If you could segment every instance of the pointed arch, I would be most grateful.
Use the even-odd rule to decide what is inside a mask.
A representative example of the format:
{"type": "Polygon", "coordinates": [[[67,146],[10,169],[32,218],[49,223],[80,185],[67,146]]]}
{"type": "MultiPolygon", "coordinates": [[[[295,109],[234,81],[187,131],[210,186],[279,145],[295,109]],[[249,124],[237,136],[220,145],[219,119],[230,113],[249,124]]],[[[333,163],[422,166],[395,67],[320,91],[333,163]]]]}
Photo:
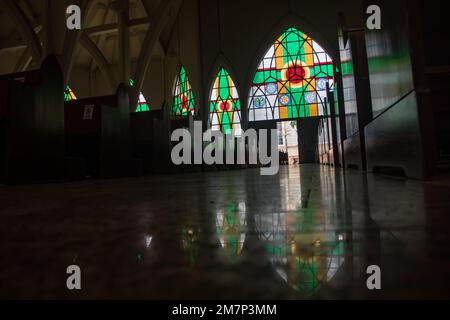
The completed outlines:
{"type": "Polygon", "coordinates": [[[260,61],[251,82],[248,103],[248,121],[257,121],[287,119],[294,119],[306,117],[315,117],[324,115],[324,101],[327,83],[333,89],[334,81],[333,59],[322,46],[308,35],[294,27],[290,27],[273,41],[260,61]]]}
{"type": "Polygon", "coordinates": [[[225,134],[229,134],[233,133],[236,137],[241,135],[241,105],[238,91],[232,78],[228,71],[223,66],[218,72],[214,80],[209,99],[209,122],[210,126],[213,131],[221,131],[225,134]]]}
{"type": "Polygon", "coordinates": [[[171,118],[185,118],[194,113],[195,111],[195,102],[192,87],[186,70],[183,65],[180,65],[179,71],[176,78],[173,95],[173,100],[171,114],[171,118]]]}

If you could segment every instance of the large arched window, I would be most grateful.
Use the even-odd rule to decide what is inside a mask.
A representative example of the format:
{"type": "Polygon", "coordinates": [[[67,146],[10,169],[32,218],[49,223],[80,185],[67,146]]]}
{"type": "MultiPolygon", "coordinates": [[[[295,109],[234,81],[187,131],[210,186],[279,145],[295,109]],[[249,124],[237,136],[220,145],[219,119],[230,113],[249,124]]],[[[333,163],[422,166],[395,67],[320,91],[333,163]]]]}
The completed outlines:
{"type": "MultiPolygon", "coordinates": [[[[144,96],[142,92],[139,93],[138,103],[135,110],[137,112],[141,112],[150,111],[149,105],[148,105],[144,96]]],[[[134,86],[134,82],[131,78],[130,80],[130,86],[132,87],[134,86]]]]}
{"type": "Polygon", "coordinates": [[[229,73],[223,68],[221,68],[216,76],[210,97],[210,122],[212,130],[221,131],[226,134],[234,133],[235,136],[241,136],[240,113],[240,109],[241,111],[239,96],[235,85],[229,73]]]}
{"type": "Polygon", "coordinates": [[[174,99],[172,107],[172,118],[182,118],[186,117],[190,114],[194,113],[195,109],[195,103],[193,95],[192,89],[186,70],[183,66],[180,66],[179,75],[178,73],[177,77],[174,90],[174,99]]]}
{"type": "Polygon", "coordinates": [[[331,58],[320,45],[307,35],[294,28],[290,28],[281,35],[270,47],[259,65],[253,80],[249,98],[249,121],[255,121],[277,119],[288,119],[319,116],[324,114],[322,102],[326,96],[326,84],[329,83],[331,89],[333,85],[333,63],[331,58]]]}
{"type": "Polygon", "coordinates": [[[72,90],[69,85],[67,85],[64,92],[64,98],[66,102],[74,100],[78,99],[76,97],[76,96],[72,90]]]}

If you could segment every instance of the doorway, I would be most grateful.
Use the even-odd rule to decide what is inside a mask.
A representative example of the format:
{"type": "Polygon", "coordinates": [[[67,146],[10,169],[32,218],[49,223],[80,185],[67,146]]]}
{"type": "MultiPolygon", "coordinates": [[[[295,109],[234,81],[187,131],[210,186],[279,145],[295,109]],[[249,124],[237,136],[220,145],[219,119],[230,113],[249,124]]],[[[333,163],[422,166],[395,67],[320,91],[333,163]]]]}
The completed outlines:
{"type": "Polygon", "coordinates": [[[300,153],[298,139],[298,132],[297,130],[298,122],[294,120],[289,121],[277,121],[278,143],[278,148],[280,160],[280,165],[298,165],[300,162],[300,153]]]}

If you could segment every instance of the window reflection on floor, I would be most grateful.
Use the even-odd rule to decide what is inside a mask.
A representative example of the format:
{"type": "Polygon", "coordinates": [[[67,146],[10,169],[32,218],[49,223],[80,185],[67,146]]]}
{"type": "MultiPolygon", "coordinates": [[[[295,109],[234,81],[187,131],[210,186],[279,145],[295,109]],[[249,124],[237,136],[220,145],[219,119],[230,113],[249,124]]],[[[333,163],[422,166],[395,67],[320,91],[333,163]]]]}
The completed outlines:
{"type": "Polygon", "coordinates": [[[225,208],[218,211],[216,215],[216,224],[217,234],[221,244],[229,261],[233,262],[241,255],[246,236],[247,229],[246,218],[246,206],[244,201],[237,204],[231,203],[225,208]]]}
{"type": "Polygon", "coordinates": [[[323,285],[332,279],[344,261],[344,243],[339,240],[339,236],[331,232],[316,231],[314,227],[314,215],[320,215],[324,212],[304,211],[268,214],[254,216],[259,237],[264,243],[265,250],[278,275],[290,286],[303,295],[311,297],[323,285]]]}
{"type": "Polygon", "coordinates": [[[199,249],[198,240],[198,236],[199,232],[197,228],[191,227],[187,227],[182,229],[182,244],[183,248],[186,253],[187,259],[190,266],[192,267],[196,265],[199,249]]]}

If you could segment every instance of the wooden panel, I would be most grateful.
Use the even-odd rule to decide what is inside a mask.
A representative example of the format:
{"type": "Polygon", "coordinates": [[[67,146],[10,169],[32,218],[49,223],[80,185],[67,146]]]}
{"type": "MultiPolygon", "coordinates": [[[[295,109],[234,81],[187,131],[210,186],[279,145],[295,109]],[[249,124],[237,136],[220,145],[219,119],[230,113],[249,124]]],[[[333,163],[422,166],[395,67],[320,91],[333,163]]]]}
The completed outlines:
{"type": "Polygon", "coordinates": [[[130,172],[131,162],[130,126],[130,113],[128,93],[124,85],[120,85],[116,93],[116,105],[113,107],[102,105],[102,118],[101,135],[100,158],[100,172],[101,176],[106,178],[126,176],[130,172]]]}
{"type": "Polygon", "coordinates": [[[45,59],[41,67],[41,82],[36,92],[35,101],[35,116],[34,121],[36,138],[36,142],[32,152],[37,154],[33,158],[33,163],[35,167],[34,176],[38,179],[63,179],[65,174],[65,162],[64,113],[64,81],[61,69],[58,61],[56,57],[52,55],[45,59]]]}
{"type": "Polygon", "coordinates": [[[33,172],[34,167],[32,150],[34,149],[33,145],[36,143],[34,125],[34,96],[35,90],[31,87],[22,83],[13,81],[8,84],[8,115],[5,133],[6,146],[5,153],[5,180],[11,184],[27,182],[33,180],[33,172]]]}
{"type": "Polygon", "coordinates": [[[132,151],[132,156],[142,159],[144,174],[148,174],[157,172],[158,168],[152,168],[152,164],[154,137],[154,132],[153,127],[154,119],[162,119],[162,110],[156,110],[158,111],[139,112],[130,114],[130,120],[132,151]]]}
{"type": "Polygon", "coordinates": [[[39,180],[46,180],[63,179],[65,171],[64,146],[64,94],[63,79],[59,63],[55,56],[50,56],[44,60],[40,71],[2,76],[3,89],[1,93],[0,104],[2,145],[2,178],[10,183],[21,183],[39,180]]]}
{"type": "Polygon", "coordinates": [[[66,155],[71,158],[78,157],[84,159],[86,164],[85,172],[80,175],[85,176],[98,176],[100,171],[99,168],[99,154],[101,134],[101,106],[98,104],[92,104],[89,99],[84,99],[82,100],[67,102],[65,106],[65,120],[66,142],[66,155]],[[93,108],[92,118],[85,119],[84,116],[85,112],[85,108],[92,108],[93,108]]]}
{"type": "Polygon", "coordinates": [[[72,157],[81,157],[87,160],[87,174],[106,178],[121,177],[141,171],[139,161],[133,161],[131,156],[130,123],[129,101],[128,94],[125,87],[122,84],[118,89],[115,95],[76,100],[72,101],[66,103],[66,124],[67,142],[68,146],[67,151],[68,155],[72,157]],[[92,119],[84,119],[83,117],[86,107],[93,107],[94,111],[92,115],[92,119]]]}

